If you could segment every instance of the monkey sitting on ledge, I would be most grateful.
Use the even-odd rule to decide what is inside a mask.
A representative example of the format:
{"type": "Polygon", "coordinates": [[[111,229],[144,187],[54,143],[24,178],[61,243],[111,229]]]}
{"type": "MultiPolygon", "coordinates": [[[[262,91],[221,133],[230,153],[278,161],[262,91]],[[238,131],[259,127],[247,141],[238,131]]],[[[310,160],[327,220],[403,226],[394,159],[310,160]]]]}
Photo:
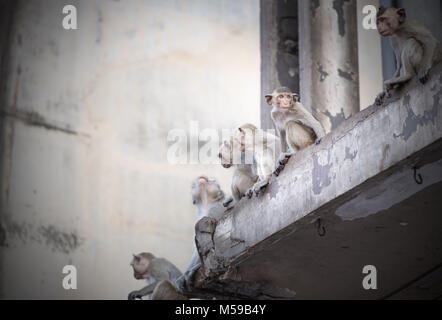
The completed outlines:
{"type": "Polygon", "coordinates": [[[266,102],[273,107],[271,111],[271,117],[274,123],[275,127],[279,134],[281,149],[281,155],[276,169],[274,173],[277,177],[292,154],[314,143],[318,144],[325,135],[325,130],[319,121],[311,114],[304,107],[299,100],[298,94],[292,93],[290,89],[286,87],[281,87],[274,90],[272,94],[265,95],[266,102]],[[289,146],[290,151],[286,150],[289,146]]]}
{"type": "Polygon", "coordinates": [[[256,162],[252,160],[252,163],[247,163],[247,159],[253,159],[253,151],[242,151],[237,142],[232,137],[229,141],[224,141],[220,147],[218,155],[221,161],[221,165],[226,168],[234,167],[231,184],[231,189],[232,195],[227,198],[223,203],[227,210],[231,209],[253,186],[258,181],[256,162]],[[235,163],[234,159],[235,151],[238,152],[238,156],[240,157],[240,163],[235,163]]]}
{"type": "Polygon", "coordinates": [[[429,77],[429,72],[432,66],[442,61],[442,47],[440,43],[430,30],[418,21],[411,19],[407,19],[405,9],[401,8],[386,8],[381,6],[378,11],[377,16],[377,27],[381,36],[390,36],[390,43],[393,49],[396,60],[396,70],[393,78],[384,82],[385,90],[377,96],[375,103],[380,106],[384,101],[385,97],[390,97],[392,89],[399,86],[408,81],[417,75],[419,80],[422,84],[426,83],[429,77]]]}
{"type": "Polygon", "coordinates": [[[237,149],[236,151],[246,154],[248,153],[252,155],[251,159],[244,159],[247,161],[253,160],[251,164],[254,171],[259,178],[245,194],[250,199],[255,192],[256,196],[263,194],[269,182],[275,167],[276,159],[280,152],[278,143],[277,142],[278,138],[277,137],[258,128],[252,124],[247,124],[242,125],[236,129],[233,138],[234,142],[233,147],[237,149]]]}
{"type": "Polygon", "coordinates": [[[176,281],[182,274],[176,266],[166,259],[162,258],[156,258],[152,253],[144,252],[139,254],[133,255],[133,259],[130,264],[133,268],[134,275],[135,279],[146,279],[150,284],[140,290],[132,291],[128,296],[128,300],[134,300],[150,294],[152,294],[151,300],[186,300],[187,298],[179,293],[174,285],[176,281]]]}
{"type": "MultiPolygon", "coordinates": [[[[202,175],[193,182],[191,191],[193,204],[197,206],[197,221],[201,220],[204,217],[209,217],[219,221],[222,217],[224,215],[225,209],[222,203],[225,197],[224,193],[221,188],[216,179],[210,178],[204,175],[202,175]]],[[[201,260],[194,241],[194,248],[193,255],[185,273],[176,280],[177,287],[181,290],[192,285],[194,275],[201,266],[201,260]]]]}

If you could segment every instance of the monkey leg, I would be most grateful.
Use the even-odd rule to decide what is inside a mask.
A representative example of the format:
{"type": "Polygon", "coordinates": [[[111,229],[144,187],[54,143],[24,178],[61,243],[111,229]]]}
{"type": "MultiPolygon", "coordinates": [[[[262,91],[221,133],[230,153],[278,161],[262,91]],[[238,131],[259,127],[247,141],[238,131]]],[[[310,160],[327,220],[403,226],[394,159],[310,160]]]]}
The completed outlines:
{"type": "Polygon", "coordinates": [[[231,204],[234,199],[232,195],[228,197],[222,202],[222,203],[224,207],[228,208],[230,204],[231,204]]]}
{"type": "MultiPolygon", "coordinates": [[[[401,63],[400,76],[391,79],[383,82],[387,89],[392,88],[396,85],[400,85],[408,81],[412,78],[417,74],[418,67],[422,62],[423,48],[415,39],[411,38],[406,40],[400,57],[401,63]]],[[[421,75],[422,78],[421,82],[424,83],[428,78],[428,70],[424,66],[424,74],[421,75]]]]}
{"type": "Polygon", "coordinates": [[[285,166],[288,162],[290,158],[294,153],[295,152],[289,152],[287,153],[281,153],[277,162],[276,163],[275,169],[273,173],[275,176],[279,176],[279,175],[285,167],[285,166]]]}
{"type": "Polygon", "coordinates": [[[187,299],[184,295],[180,294],[176,288],[167,280],[163,280],[158,283],[158,284],[153,292],[152,296],[152,300],[187,300],[187,299]]]}
{"type": "Polygon", "coordinates": [[[266,178],[262,180],[254,184],[254,185],[252,188],[253,191],[256,195],[258,197],[264,193],[266,188],[269,183],[269,178],[266,178]]]}
{"type": "Polygon", "coordinates": [[[158,281],[155,282],[145,287],[140,290],[136,290],[129,293],[128,298],[128,300],[134,300],[138,298],[142,298],[144,296],[149,294],[153,292],[158,283],[158,281]]]}

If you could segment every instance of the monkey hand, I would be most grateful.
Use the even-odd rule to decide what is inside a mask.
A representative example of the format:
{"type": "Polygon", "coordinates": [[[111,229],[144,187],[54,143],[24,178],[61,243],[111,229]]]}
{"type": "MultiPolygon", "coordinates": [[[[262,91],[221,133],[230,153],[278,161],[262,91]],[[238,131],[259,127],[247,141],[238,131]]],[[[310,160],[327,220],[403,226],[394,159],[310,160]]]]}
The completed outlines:
{"type": "Polygon", "coordinates": [[[428,67],[427,69],[421,70],[418,74],[418,78],[421,83],[424,84],[428,81],[429,77],[429,70],[430,70],[428,67]]]}
{"type": "Polygon", "coordinates": [[[386,96],[386,92],[384,91],[380,93],[379,93],[376,98],[375,100],[375,104],[379,106],[383,104],[385,96],[386,96]]]}
{"type": "Polygon", "coordinates": [[[293,153],[282,153],[280,156],[278,161],[277,162],[275,169],[273,173],[275,176],[279,176],[280,173],[284,168],[290,158],[292,154],[293,153]]]}
{"type": "Polygon", "coordinates": [[[265,180],[255,183],[256,184],[252,187],[254,192],[258,198],[263,192],[264,192],[266,188],[269,183],[269,181],[270,180],[266,179],[265,180]]]}
{"type": "Polygon", "coordinates": [[[128,300],[134,300],[138,298],[142,298],[142,295],[140,291],[136,290],[131,292],[130,292],[128,296],[128,300]]]}
{"type": "Polygon", "coordinates": [[[225,199],[222,203],[224,207],[228,208],[231,203],[232,203],[233,199],[232,195],[231,197],[230,195],[229,197],[225,199]]]}
{"type": "Polygon", "coordinates": [[[246,197],[250,199],[251,197],[252,199],[253,194],[254,190],[253,192],[253,187],[248,190],[247,191],[245,194],[245,196],[248,196],[246,197]]]}

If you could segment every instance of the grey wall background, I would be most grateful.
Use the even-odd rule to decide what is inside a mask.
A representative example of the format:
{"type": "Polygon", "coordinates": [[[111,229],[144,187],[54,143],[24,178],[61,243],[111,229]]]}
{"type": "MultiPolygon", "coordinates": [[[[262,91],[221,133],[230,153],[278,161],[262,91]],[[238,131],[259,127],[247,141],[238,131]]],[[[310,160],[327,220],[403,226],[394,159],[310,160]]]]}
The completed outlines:
{"type": "MultiPolygon", "coordinates": [[[[167,162],[167,134],[173,127],[188,131],[190,121],[199,120],[199,128],[230,128],[245,122],[259,123],[260,78],[259,73],[259,2],[254,0],[190,1],[131,0],[127,1],[95,0],[69,1],[78,8],[78,30],[63,30],[62,25],[64,2],[52,0],[14,1],[15,10],[11,22],[1,19],[1,42],[5,72],[2,108],[2,161],[0,256],[0,298],[125,299],[129,291],[143,287],[143,282],[134,280],[129,265],[132,252],[148,251],[171,260],[183,271],[191,256],[196,212],[191,203],[190,184],[202,172],[217,177],[226,193],[230,193],[230,172],[218,165],[172,165],[167,162]],[[62,287],[62,267],[68,264],[76,265],[78,272],[78,290],[65,291],[62,287]],[[11,31],[8,39],[2,25],[10,25],[11,31]]],[[[2,17],[9,17],[2,9],[2,17]]]]}

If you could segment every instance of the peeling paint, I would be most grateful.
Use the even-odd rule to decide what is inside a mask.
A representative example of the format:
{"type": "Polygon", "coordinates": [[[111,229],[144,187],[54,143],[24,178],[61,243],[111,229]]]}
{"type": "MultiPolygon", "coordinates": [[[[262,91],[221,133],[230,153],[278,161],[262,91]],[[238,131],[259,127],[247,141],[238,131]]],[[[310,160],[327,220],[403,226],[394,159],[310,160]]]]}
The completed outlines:
{"type": "Polygon", "coordinates": [[[383,170],[385,166],[385,162],[389,154],[390,149],[390,145],[388,143],[383,149],[381,162],[379,170],[381,171],[383,170]]]}
{"type": "Polygon", "coordinates": [[[319,195],[321,193],[322,189],[326,187],[331,184],[331,180],[329,176],[330,170],[332,166],[332,163],[330,163],[330,152],[328,151],[327,161],[327,165],[319,165],[319,158],[317,154],[313,154],[313,161],[312,180],[313,186],[312,188],[315,195],[319,195]]]}
{"type": "Polygon", "coordinates": [[[346,120],[346,119],[343,111],[341,107],[341,112],[336,114],[337,115],[332,115],[328,110],[322,113],[324,114],[324,115],[328,117],[331,123],[331,130],[336,129],[342,122],[346,120]]]}
{"type": "Polygon", "coordinates": [[[350,153],[350,149],[349,147],[345,147],[345,156],[344,160],[348,159],[352,161],[355,159],[358,152],[357,150],[353,150],[355,151],[352,153],[350,153]]]}
{"type": "Polygon", "coordinates": [[[314,18],[316,14],[317,9],[320,7],[320,1],[318,0],[313,0],[310,2],[311,6],[310,8],[312,17],[314,18]]]}
{"type": "Polygon", "coordinates": [[[336,11],[338,20],[338,25],[339,33],[341,37],[345,36],[345,27],[344,8],[344,2],[348,2],[351,0],[334,0],[333,3],[333,9],[336,11]]]}
{"type": "Polygon", "coordinates": [[[424,126],[431,122],[434,126],[436,118],[438,114],[438,110],[440,106],[440,96],[442,93],[442,89],[440,89],[438,93],[433,96],[433,101],[434,101],[432,109],[429,111],[424,111],[424,115],[416,115],[413,110],[410,106],[410,102],[411,98],[409,94],[406,94],[403,99],[403,104],[407,110],[407,116],[404,122],[401,135],[393,134],[394,138],[402,137],[405,142],[417,131],[419,125],[424,126]]]}
{"type": "Polygon", "coordinates": [[[340,69],[340,68],[336,69],[338,70],[338,75],[341,77],[350,81],[354,81],[353,75],[354,77],[354,72],[350,71],[351,72],[346,72],[340,69]]]}
{"type": "Polygon", "coordinates": [[[318,67],[318,69],[317,69],[320,74],[320,80],[322,83],[325,79],[329,74],[330,73],[328,73],[324,70],[322,65],[319,63],[317,63],[318,67]]]}

